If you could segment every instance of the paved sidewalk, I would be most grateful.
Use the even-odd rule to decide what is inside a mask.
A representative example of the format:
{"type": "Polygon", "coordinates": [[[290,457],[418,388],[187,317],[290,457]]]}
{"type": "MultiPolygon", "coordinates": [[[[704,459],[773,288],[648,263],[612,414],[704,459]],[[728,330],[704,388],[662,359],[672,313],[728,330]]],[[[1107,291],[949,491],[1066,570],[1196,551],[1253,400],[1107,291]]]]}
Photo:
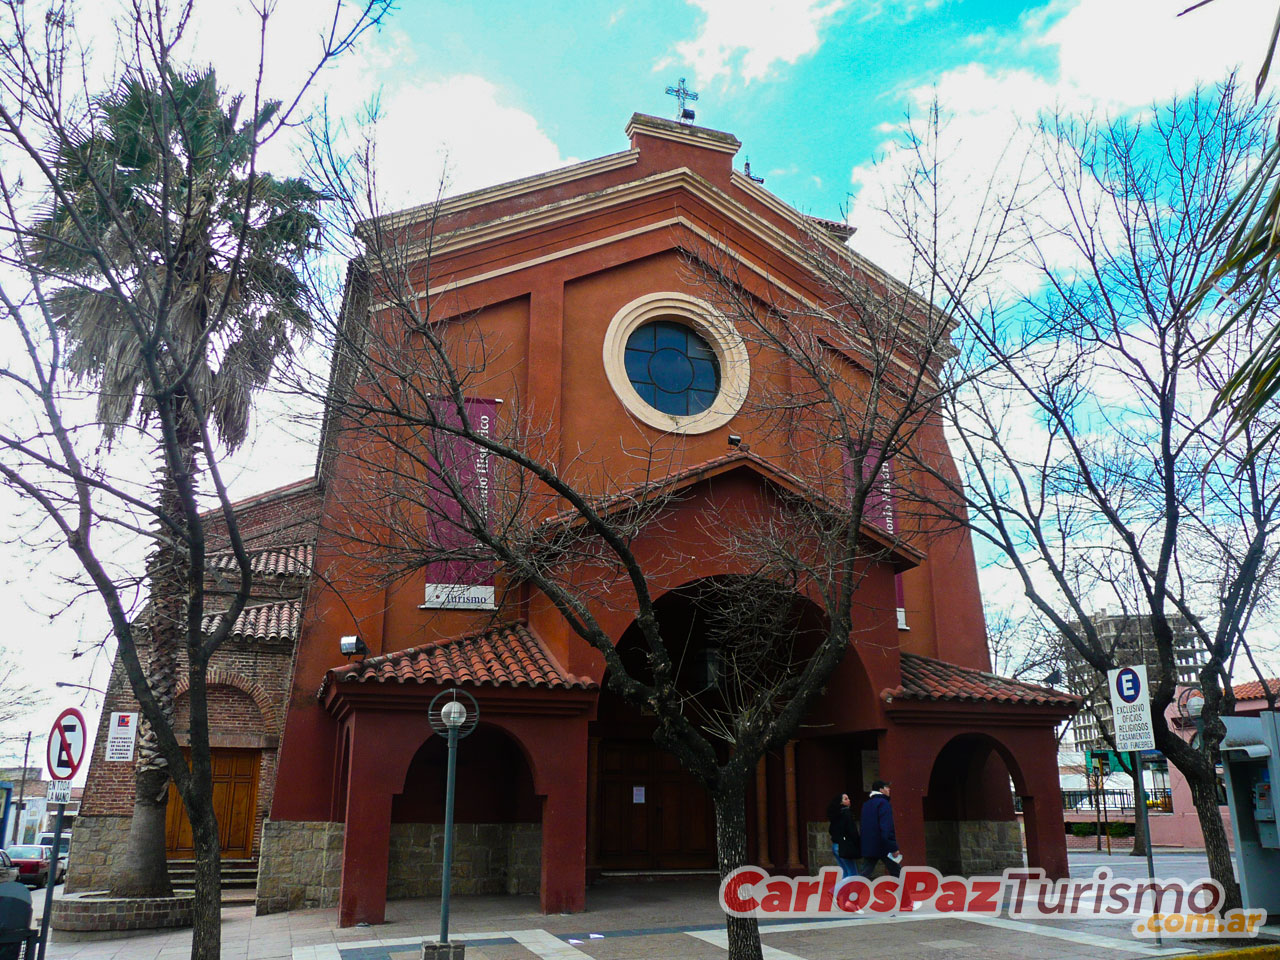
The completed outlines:
{"type": "MultiPolygon", "coordinates": [[[[710,877],[648,880],[612,880],[590,887],[586,913],[543,916],[534,897],[458,897],[454,901],[450,920],[454,938],[468,941],[468,960],[726,960],[724,921],[716,906],[716,883],[710,877]]],[[[891,918],[861,917],[762,924],[766,960],[848,960],[871,957],[898,960],[1036,960],[1169,957],[1220,948],[1214,941],[1167,941],[1164,948],[1132,938],[1124,920],[1069,920],[1033,923],[1004,917],[979,919],[907,915],[891,918]]],[[[255,917],[250,906],[223,909],[224,960],[418,960],[418,944],[438,933],[438,898],[390,902],[385,926],[337,929],[336,910],[309,910],[263,917],[255,917]]],[[[109,941],[50,945],[48,960],[175,960],[189,956],[190,932],[186,931],[109,941]]],[[[1071,854],[1073,875],[1086,876],[1103,864],[1118,876],[1146,876],[1143,859],[1092,852],[1071,854]]],[[[1202,855],[1158,855],[1157,876],[1194,879],[1207,875],[1202,855]]]]}

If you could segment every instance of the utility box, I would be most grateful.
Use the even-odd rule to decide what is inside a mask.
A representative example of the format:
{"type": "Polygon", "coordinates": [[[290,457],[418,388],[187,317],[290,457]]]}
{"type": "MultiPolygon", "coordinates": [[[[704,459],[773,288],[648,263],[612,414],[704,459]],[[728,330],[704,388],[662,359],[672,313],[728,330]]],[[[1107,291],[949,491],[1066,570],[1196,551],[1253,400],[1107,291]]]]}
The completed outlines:
{"type": "Polygon", "coordinates": [[[1257,717],[1225,717],[1226,734],[1220,747],[1235,845],[1237,873],[1240,882],[1243,904],[1247,908],[1260,908],[1272,913],[1280,912],[1280,835],[1278,831],[1273,785],[1280,782],[1280,713],[1268,710],[1257,717]]]}

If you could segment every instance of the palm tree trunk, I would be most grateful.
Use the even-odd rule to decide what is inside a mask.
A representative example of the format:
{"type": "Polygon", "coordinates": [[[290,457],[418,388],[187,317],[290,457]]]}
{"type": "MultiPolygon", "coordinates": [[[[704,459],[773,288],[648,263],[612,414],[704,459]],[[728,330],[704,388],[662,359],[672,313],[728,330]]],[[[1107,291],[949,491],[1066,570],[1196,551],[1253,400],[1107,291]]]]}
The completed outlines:
{"type": "MultiPolygon", "coordinates": [[[[747,850],[746,813],[743,783],[734,783],[722,786],[713,794],[715,814],[718,868],[722,879],[735,869],[747,863],[747,850]]],[[[728,916],[726,920],[728,941],[728,960],[762,960],[762,950],[757,919],[753,917],[738,917],[728,916]]]]}
{"type": "MultiPolygon", "coordinates": [[[[123,897],[168,897],[173,895],[166,860],[166,817],[170,777],[167,759],[161,754],[155,731],[144,716],[141,723],[135,770],[135,801],[126,853],[117,867],[110,889],[113,895],[123,897]]],[[[178,650],[186,635],[186,554],[168,530],[162,530],[147,565],[149,594],[147,639],[149,644],[148,681],[165,723],[172,726],[179,671],[178,650]]],[[[175,518],[183,515],[178,485],[166,458],[162,458],[159,474],[158,508],[164,516],[175,518]]],[[[185,468],[190,474],[194,464],[194,444],[183,444],[185,468]]]]}

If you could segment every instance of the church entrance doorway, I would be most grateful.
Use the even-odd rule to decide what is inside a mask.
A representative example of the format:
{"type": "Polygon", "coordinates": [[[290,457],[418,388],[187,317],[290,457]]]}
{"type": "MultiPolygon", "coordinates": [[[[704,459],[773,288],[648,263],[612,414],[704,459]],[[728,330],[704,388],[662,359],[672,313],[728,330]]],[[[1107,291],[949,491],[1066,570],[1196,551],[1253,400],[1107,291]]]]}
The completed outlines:
{"type": "MultiPolygon", "coordinates": [[[[214,813],[217,818],[222,857],[226,859],[246,859],[252,856],[255,827],[260,758],[260,750],[215,748],[211,750],[214,813]]],[[[166,819],[166,842],[167,856],[172,859],[193,859],[195,855],[190,822],[175,786],[171,782],[166,819]]]]}
{"type": "Polygon", "coordinates": [[[598,783],[596,811],[598,867],[605,870],[656,870],[713,869],[716,865],[714,814],[709,794],[679,763],[675,757],[648,740],[605,738],[597,743],[598,783]]]}

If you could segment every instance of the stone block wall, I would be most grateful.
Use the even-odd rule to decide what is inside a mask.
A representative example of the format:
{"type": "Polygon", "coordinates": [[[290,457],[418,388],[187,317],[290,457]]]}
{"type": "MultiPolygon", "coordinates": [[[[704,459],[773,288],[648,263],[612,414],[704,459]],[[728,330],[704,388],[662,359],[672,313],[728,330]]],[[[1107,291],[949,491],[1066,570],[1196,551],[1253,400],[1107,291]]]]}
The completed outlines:
{"type": "Polygon", "coordinates": [[[72,830],[66,884],[66,893],[108,889],[112,876],[112,865],[125,857],[131,820],[131,816],[78,816],[72,830]]]}
{"type": "Polygon", "coordinates": [[[539,823],[516,823],[509,825],[510,833],[508,847],[506,893],[513,895],[536,895],[540,893],[542,831],[539,823]]]}
{"type": "Polygon", "coordinates": [[[1024,860],[1021,830],[1019,821],[972,821],[925,821],[925,834],[928,865],[938,869],[941,873],[967,876],[982,875],[997,875],[1007,868],[1024,866],[1024,860]]]}
{"type": "Polygon", "coordinates": [[[256,911],[259,915],[297,909],[333,906],[337,904],[341,873],[343,824],[338,822],[313,822],[267,821],[263,827],[257,891],[256,911]]]}
{"type": "Polygon", "coordinates": [[[828,821],[810,821],[806,823],[807,851],[807,868],[810,875],[817,875],[823,866],[837,866],[832,852],[828,821]]]}
{"type": "MultiPolygon", "coordinates": [[[[338,902],[342,860],[343,824],[339,822],[266,822],[263,831],[256,904],[258,915],[306,908],[335,906],[338,902]]],[[[538,894],[540,887],[541,863],[541,826],[536,823],[457,824],[455,828],[453,892],[459,894],[538,894]]],[[[391,825],[387,899],[404,899],[439,894],[443,851],[443,825],[403,823],[391,825]]]]}
{"type": "MultiPolygon", "coordinates": [[[[540,877],[541,828],[539,824],[526,823],[504,824],[466,824],[455,824],[452,892],[458,894],[535,894],[539,891],[540,877]]],[[[388,899],[403,899],[439,894],[443,856],[443,824],[402,823],[391,826],[388,880],[388,899]]]]}

